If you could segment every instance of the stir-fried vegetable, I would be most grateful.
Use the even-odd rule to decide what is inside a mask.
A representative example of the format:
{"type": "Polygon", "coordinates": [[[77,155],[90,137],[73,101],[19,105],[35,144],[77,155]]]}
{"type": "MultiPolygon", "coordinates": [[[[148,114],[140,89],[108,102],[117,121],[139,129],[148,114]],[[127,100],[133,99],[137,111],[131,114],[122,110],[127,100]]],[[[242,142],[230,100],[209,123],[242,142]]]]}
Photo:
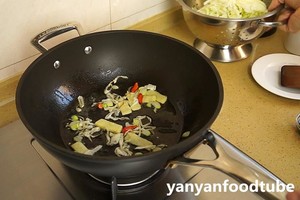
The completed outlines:
{"type": "Polygon", "coordinates": [[[94,149],[89,149],[81,142],[75,142],[75,143],[70,146],[74,149],[75,153],[76,152],[88,155],[92,155],[98,151],[102,148],[102,145],[99,145],[93,148],[94,149]]]}
{"type": "Polygon", "coordinates": [[[67,123],[66,127],[69,127],[71,130],[76,131],[77,135],[76,136],[76,141],[80,141],[85,137],[89,139],[91,142],[91,140],[99,135],[100,128],[95,126],[91,119],[87,118],[84,119],[83,117],[74,115],[71,118],[71,122],[69,123],[67,123]]]}
{"type": "Polygon", "coordinates": [[[187,132],[182,133],[182,137],[184,138],[189,136],[190,135],[190,131],[185,131],[187,132]]]}
{"type": "Polygon", "coordinates": [[[137,82],[135,82],[135,83],[131,89],[132,94],[133,93],[137,91],[135,90],[137,90],[139,86],[137,82]]]}
{"type": "Polygon", "coordinates": [[[139,136],[133,132],[128,132],[125,137],[125,141],[139,147],[146,147],[148,148],[153,146],[155,147],[155,145],[153,145],[153,143],[139,136]]]}
{"type": "MultiPolygon", "coordinates": [[[[92,107],[96,106],[99,110],[99,112],[109,112],[105,115],[105,119],[98,119],[95,123],[87,117],[85,118],[78,115],[73,115],[70,117],[70,121],[66,126],[76,133],[73,139],[75,142],[70,146],[77,152],[90,155],[102,149],[102,145],[99,145],[92,149],[88,149],[85,145],[82,139],[87,138],[91,141],[95,138],[105,133],[106,143],[107,146],[116,146],[114,153],[118,156],[129,156],[133,155],[132,150],[136,151],[134,155],[141,155],[143,150],[150,151],[158,151],[167,146],[163,144],[156,145],[146,138],[154,134],[154,130],[156,127],[152,125],[152,119],[148,116],[137,116],[133,118],[131,123],[129,122],[130,118],[126,117],[133,112],[142,109],[142,103],[147,107],[152,107],[155,113],[167,100],[168,97],[156,91],[156,86],[151,84],[140,86],[138,82],[134,83],[123,96],[122,96],[113,92],[119,89],[117,83],[119,79],[128,79],[128,76],[117,76],[114,80],[109,83],[104,90],[105,98],[98,102],[93,103],[92,107]],[[123,119],[127,121],[124,126],[114,121],[123,121],[123,119]]],[[[86,105],[83,96],[78,96],[78,106],[76,106],[77,113],[82,111],[86,105]]]]}
{"type": "Polygon", "coordinates": [[[96,127],[97,126],[104,130],[106,130],[110,132],[116,133],[120,133],[122,130],[122,126],[116,123],[112,122],[109,121],[104,119],[101,119],[95,122],[96,127]]]}
{"type": "Polygon", "coordinates": [[[132,131],[134,129],[138,127],[135,125],[129,125],[124,127],[123,126],[122,133],[127,133],[128,131],[132,131]]]}
{"type": "MultiPolygon", "coordinates": [[[[150,141],[143,137],[148,137],[152,135],[155,128],[154,126],[151,126],[151,122],[152,122],[151,118],[147,116],[136,116],[138,117],[134,118],[131,124],[127,122],[123,128],[121,133],[114,133],[107,131],[106,136],[107,143],[106,144],[110,146],[117,145],[119,146],[115,149],[115,154],[118,156],[128,156],[133,155],[132,151],[130,149],[130,144],[134,146],[135,146],[134,150],[139,150],[156,151],[166,147],[166,145],[162,144],[156,145],[154,144],[150,141]]],[[[141,156],[142,152],[137,152],[139,154],[136,154],[141,156]]]]}
{"type": "MultiPolygon", "coordinates": [[[[206,0],[203,7],[201,7],[198,11],[201,13],[212,16],[226,18],[246,18],[257,17],[265,14],[268,12],[266,4],[261,0],[206,0]]],[[[196,9],[197,11],[197,8],[193,8],[196,9]]]]}
{"type": "Polygon", "coordinates": [[[162,108],[160,104],[164,104],[167,100],[167,96],[163,95],[157,91],[155,85],[150,84],[143,86],[139,86],[138,82],[134,83],[134,85],[127,92],[124,96],[118,95],[112,91],[120,88],[116,84],[120,78],[127,79],[129,78],[126,76],[118,76],[108,84],[104,91],[106,98],[95,104],[98,108],[103,109],[110,112],[104,118],[108,120],[108,119],[116,121],[119,120],[129,120],[129,117],[123,117],[130,114],[134,111],[140,110],[142,107],[140,105],[144,103],[148,105],[148,107],[153,107],[155,112],[160,108],[162,108]]]}

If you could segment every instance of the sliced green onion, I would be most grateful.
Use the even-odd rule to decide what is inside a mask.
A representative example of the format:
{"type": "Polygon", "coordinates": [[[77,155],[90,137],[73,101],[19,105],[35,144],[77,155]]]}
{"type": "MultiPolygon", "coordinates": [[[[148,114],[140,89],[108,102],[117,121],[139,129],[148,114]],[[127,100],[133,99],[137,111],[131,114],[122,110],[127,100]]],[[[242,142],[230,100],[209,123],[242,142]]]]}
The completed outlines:
{"type": "Polygon", "coordinates": [[[71,121],[78,121],[79,119],[80,118],[76,115],[72,115],[71,117],[71,121]]]}
{"type": "Polygon", "coordinates": [[[80,125],[80,121],[72,121],[69,125],[69,126],[71,129],[71,130],[75,131],[79,129],[80,125]]]}
{"type": "Polygon", "coordinates": [[[190,135],[190,131],[187,131],[182,134],[182,138],[188,137],[190,135]]]}

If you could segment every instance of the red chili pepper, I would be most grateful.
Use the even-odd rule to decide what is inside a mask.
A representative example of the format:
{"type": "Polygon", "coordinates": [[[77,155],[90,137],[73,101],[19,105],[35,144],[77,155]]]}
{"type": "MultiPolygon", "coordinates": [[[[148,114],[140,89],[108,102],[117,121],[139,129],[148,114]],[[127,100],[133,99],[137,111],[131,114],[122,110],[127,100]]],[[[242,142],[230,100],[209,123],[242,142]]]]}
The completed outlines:
{"type": "Polygon", "coordinates": [[[139,87],[138,82],[135,82],[132,88],[131,87],[131,92],[134,92],[132,93],[136,92],[139,87]]]}
{"type": "Polygon", "coordinates": [[[134,129],[138,126],[134,125],[128,125],[130,126],[123,127],[122,132],[122,133],[126,133],[126,132],[134,129]]]}
{"type": "Polygon", "coordinates": [[[98,105],[97,105],[99,109],[103,109],[103,104],[102,103],[98,103],[98,105]]]}
{"type": "Polygon", "coordinates": [[[142,104],[143,100],[143,96],[140,92],[137,97],[139,104],[142,104]]]}

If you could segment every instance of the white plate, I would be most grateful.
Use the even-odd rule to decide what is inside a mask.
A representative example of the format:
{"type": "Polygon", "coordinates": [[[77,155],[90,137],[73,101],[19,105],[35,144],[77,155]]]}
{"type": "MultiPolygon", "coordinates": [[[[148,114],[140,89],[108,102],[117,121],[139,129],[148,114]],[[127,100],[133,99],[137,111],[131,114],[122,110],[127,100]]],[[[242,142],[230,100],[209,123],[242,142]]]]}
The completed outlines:
{"type": "Polygon", "coordinates": [[[300,100],[300,89],[296,89],[284,87],[280,85],[281,67],[284,65],[300,65],[300,56],[293,55],[289,54],[275,53],[277,54],[270,54],[262,57],[258,59],[253,63],[251,71],[253,76],[257,83],[267,90],[277,95],[287,98],[293,99],[300,100]]]}

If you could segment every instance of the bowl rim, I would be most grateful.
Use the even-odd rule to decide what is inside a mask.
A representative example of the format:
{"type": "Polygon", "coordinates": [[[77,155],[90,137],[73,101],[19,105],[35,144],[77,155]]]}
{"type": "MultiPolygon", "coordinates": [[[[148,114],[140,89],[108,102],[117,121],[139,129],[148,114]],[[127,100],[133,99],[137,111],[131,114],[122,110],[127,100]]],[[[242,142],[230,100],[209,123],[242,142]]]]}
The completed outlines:
{"type": "Polygon", "coordinates": [[[300,132],[300,112],[296,117],[295,121],[296,125],[296,126],[300,132]]]}
{"type": "Polygon", "coordinates": [[[207,18],[216,20],[220,20],[232,22],[237,21],[246,21],[261,20],[265,18],[267,18],[276,14],[281,10],[285,7],[284,6],[282,3],[280,6],[273,10],[263,15],[255,17],[247,18],[230,18],[218,17],[207,15],[201,13],[196,11],[189,6],[183,1],[185,0],[177,0],[178,3],[182,6],[182,10],[184,11],[186,10],[196,15],[207,18]]]}

